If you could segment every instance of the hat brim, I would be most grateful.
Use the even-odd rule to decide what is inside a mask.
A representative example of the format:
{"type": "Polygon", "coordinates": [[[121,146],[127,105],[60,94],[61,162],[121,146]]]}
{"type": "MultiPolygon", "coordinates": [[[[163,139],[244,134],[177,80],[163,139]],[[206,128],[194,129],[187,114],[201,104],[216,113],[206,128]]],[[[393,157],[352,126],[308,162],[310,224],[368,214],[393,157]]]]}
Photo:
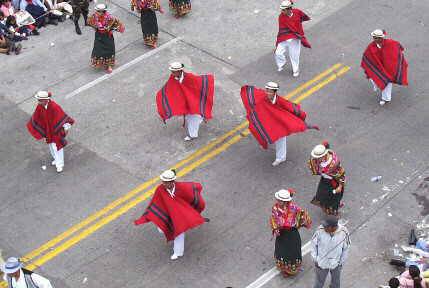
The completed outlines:
{"type": "Polygon", "coordinates": [[[285,198],[281,197],[276,191],[275,196],[275,198],[280,201],[287,202],[289,202],[293,200],[294,199],[290,196],[287,198],[285,198]]]}
{"type": "Polygon", "coordinates": [[[15,268],[11,269],[6,268],[4,263],[4,265],[3,265],[2,269],[1,269],[3,273],[7,274],[11,274],[16,272],[22,268],[22,263],[18,263],[20,264],[15,268]]]}
{"type": "Polygon", "coordinates": [[[50,100],[51,98],[49,96],[47,97],[36,96],[38,95],[34,96],[35,99],[40,100],[50,100]]]}
{"type": "Polygon", "coordinates": [[[172,72],[181,71],[185,68],[184,67],[183,65],[182,67],[178,68],[169,67],[169,70],[172,72]]]}
{"type": "Polygon", "coordinates": [[[314,154],[314,151],[311,152],[311,157],[313,158],[317,158],[315,159],[321,158],[326,155],[328,154],[329,150],[330,149],[326,149],[324,153],[319,155],[314,154]]]}
{"type": "Polygon", "coordinates": [[[176,176],[173,178],[166,178],[162,176],[160,176],[160,180],[166,182],[170,182],[175,181],[177,177],[176,176]]]}

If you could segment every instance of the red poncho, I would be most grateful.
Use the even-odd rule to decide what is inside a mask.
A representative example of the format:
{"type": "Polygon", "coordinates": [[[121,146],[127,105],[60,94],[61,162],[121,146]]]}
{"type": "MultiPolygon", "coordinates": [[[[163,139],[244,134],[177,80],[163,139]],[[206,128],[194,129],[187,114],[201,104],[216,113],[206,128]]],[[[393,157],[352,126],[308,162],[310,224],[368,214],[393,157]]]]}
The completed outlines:
{"type": "Polygon", "coordinates": [[[241,89],[241,97],[247,113],[247,117],[249,124],[249,129],[253,135],[264,149],[268,148],[268,144],[272,144],[280,138],[291,134],[305,131],[309,128],[305,122],[306,117],[306,113],[300,109],[300,105],[291,102],[278,96],[274,105],[268,98],[265,90],[257,88],[253,86],[243,86],[241,89]]]}
{"type": "Polygon", "coordinates": [[[303,25],[302,27],[302,22],[310,20],[310,17],[305,14],[305,13],[298,9],[292,9],[293,15],[290,17],[281,12],[278,19],[279,23],[279,31],[277,36],[276,47],[280,43],[289,39],[300,39],[303,46],[307,48],[311,48],[311,46],[304,34],[303,25]]]}
{"type": "Polygon", "coordinates": [[[138,219],[134,221],[135,225],[141,225],[150,222],[152,222],[163,231],[166,237],[167,241],[173,240],[180,234],[198,226],[205,222],[204,218],[199,214],[205,209],[205,202],[201,195],[202,188],[201,184],[192,182],[175,182],[175,196],[171,197],[167,190],[162,184],[158,186],[151,201],[143,215],[138,219]]]}
{"type": "Polygon", "coordinates": [[[206,120],[212,119],[212,112],[214,93],[214,75],[196,75],[184,72],[184,78],[182,84],[171,75],[169,79],[162,89],[157,93],[156,98],[158,112],[161,118],[165,121],[173,116],[177,116],[189,114],[199,114],[206,120]]]}
{"type": "Polygon", "coordinates": [[[373,80],[380,89],[383,90],[389,82],[395,83],[401,85],[408,85],[407,72],[408,64],[403,54],[404,49],[399,42],[391,39],[384,39],[381,48],[378,48],[375,42],[371,42],[365,51],[361,62],[361,66],[364,70],[367,77],[373,80]]]}
{"type": "Polygon", "coordinates": [[[39,140],[45,138],[47,143],[55,143],[57,147],[57,150],[59,150],[66,146],[67,142],[65,138],[66,134],[63,128],[64,123],[74,124],[74,120],[66,114],[58,104],[51,100],[50,99],[46,110],[41,104],[37,105],[36,109],[31,118],[27,124],[27,128],[30,133],[35,139],[39,140]]]}

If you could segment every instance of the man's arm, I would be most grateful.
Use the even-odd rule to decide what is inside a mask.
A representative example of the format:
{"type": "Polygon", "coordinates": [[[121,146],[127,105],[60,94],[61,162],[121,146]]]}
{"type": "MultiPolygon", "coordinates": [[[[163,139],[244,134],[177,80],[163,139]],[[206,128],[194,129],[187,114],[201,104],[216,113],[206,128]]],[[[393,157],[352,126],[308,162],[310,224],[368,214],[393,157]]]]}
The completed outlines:
{"type": "Polygon", "coordinates": [[[34,283],[35,284],[40,288],[53,288],[53,287],[49,280],[45,278],[44,277],[34,273],[30,275],[34,283]]]}
{"type": "Polygon", "coordinates": [[[318,239],[319,233],[317,229],[316,231],[313,235],[311,242],[311,256],[314,262],[317,264],[318,248],[318,239]]]}

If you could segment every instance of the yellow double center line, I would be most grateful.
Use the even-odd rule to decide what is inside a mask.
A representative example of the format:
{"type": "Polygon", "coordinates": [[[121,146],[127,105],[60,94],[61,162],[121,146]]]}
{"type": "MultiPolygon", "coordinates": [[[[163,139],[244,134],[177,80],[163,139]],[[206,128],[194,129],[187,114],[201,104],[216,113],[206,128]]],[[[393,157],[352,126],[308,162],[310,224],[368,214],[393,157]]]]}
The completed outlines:
{"type": "MultiPolygon", "coordinates": [[[[27,264],[26,268],[31,270],[35,269],[81,241],[99,229],[117,218],[148,198],[152,196],[160,179],[155,177],[135,188],[103,208],[72,227],[21,258],[21,260],[27,264]]],[[[214,157],[221,153],[245,137],[249,135],[248,127],[248,122],[245,121],[228,132],[193,153],[172,167],[177,170],[178,177],[184,176],[214,157]]],[[[285,96],[285,98],[298,103],[322,88],[348,71],[350,67],[338,63],[324,71],[309,81],[303,84],[285,96]]],[[[4,286],[4,282],[0,286],[4,286]]]]}

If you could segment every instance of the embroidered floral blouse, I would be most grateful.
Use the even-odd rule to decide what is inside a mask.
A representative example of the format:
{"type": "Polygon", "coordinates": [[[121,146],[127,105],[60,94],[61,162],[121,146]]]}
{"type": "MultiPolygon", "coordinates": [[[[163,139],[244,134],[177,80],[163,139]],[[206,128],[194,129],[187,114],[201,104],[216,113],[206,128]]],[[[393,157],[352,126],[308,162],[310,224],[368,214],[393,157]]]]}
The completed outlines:
{"type": "Polygon", "coordinates": [[[110,35],[113,30],[115,30],[119,32],[124,32],[125,28],[124,24],[110,14],[106,11],[105,14],[101,15],[97,13],[95,13],[88,18],[88,24],[99,32],[104,33],[110,33],[110,35]]]}
{"type": "Polygon", "coordinates": [[[132,10],[135,8],[139,11],[143,9],[150,9],[154,11],[159,11],[162,9],[158,0],[131,0],[131,8],[132,10]]]}
{"type": "Polygon", "coordinates": [[[270,224],[274,234],[276,230],[285,229],[296,228],[298,229],[303,226],[307,228],[311,228],[312,221],[307,211],[298,206],[297,204],[292,201],[288,205],[281,207],[279,203],[274,204],[272,208],[272,214],[270,220],[270,224]]]}
{"type": "Polygon", "coordinates": [[[308,163],[313,175],[320,175],[327,179],[334,180],[337,185],[341,183],[344,187],[345,181],[345,169],[341,166],[340,159],[334,151],[330,150],[328,153],[329,156],[327,161],[323,162],[318,159],[311,158],[308,163]]]}

